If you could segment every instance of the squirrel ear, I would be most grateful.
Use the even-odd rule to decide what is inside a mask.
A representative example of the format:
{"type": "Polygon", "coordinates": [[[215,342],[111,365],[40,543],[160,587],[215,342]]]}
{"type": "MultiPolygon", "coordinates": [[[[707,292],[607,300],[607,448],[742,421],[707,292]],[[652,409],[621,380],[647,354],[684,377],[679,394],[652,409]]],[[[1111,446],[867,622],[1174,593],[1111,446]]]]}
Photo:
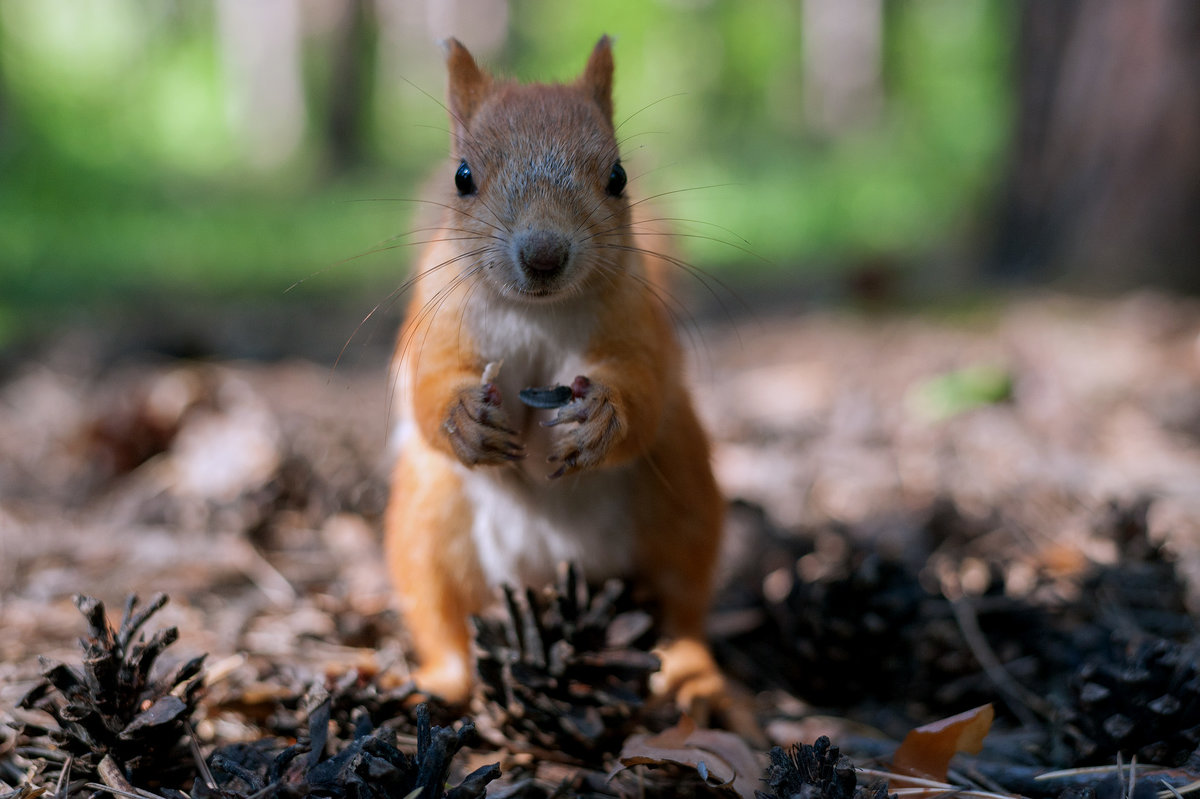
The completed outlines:
{"type": "Polygon", "coordinates": [[[466,125],[485,95],[491,81],[490,77],[480,69],[469,52],[457,39],[449,38],[440,43],[446,55],[446,62],[449,76],[448,99],[449,112],[457,124],[466,125]]]}
{"type": "Polygon", "coordinates": [[[612,89],[614,66],[611,45],[612,41],[609,36],[603,35],[595,47],[578,83],[588,90],[611,122],[613,114],[612,89]]]}

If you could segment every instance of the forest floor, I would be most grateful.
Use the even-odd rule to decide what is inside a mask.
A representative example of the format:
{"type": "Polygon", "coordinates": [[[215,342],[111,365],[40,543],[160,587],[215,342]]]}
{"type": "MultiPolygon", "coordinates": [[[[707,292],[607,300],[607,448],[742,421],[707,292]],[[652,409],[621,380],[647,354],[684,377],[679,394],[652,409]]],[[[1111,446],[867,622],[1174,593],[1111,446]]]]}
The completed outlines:
{"type": "MultiPolygon", "coordinates": [[[[958,784],[1008,793],[1060,795],[1062,784],[1033,788],[1027,777],[1039,770],[1150,759],[1198,778],[1200,730],[1200,303],[1152,294],[1088,301],[1044,294],[1010,299],[971,313],[777,314],[695,330],[691,380],[715,444],[714,465],[731,504],[718,601],[710,622],[715,651],[732,680],[743,687],[772,745],[829,737],[859,764],[885,760],[910,728],[993,701],[998,716],[981,755],[959,769],[958,784]]],[[[304,737],[317,693],[351,705],[408,735],[416,728],[397,688],[407,674],[406,643],[380,554],[381,515],[386,499],[387,431],[396,414],[389,402],[383,349],[349,366],[296,358],[266,362],[119,357],[67,335],[30,358],[9,358],[0,383],[0,797],[20,783],[45,746],[46,714],[16,707],[42,676],[41,658],[78,666],[87,625],[72,596],[99,597],[114,613],[128,595],[171,597],[145,628],[178,627],[179,638],[160,658],[176,664],[207,652],[205,680],[191,720],[203,752],[269,736],[304,737]],[[5,723],[34,722],[21,734],[5,723]]],[[[576,727],[531,729],[503,705],[503,683],[463,712],[484,731],[453,771],[499,760],[503,774],[491,795],[543,795],[555,790],[654,794],[653,767],[605,781],[630,733],[659,731],[675,721],[649,711],[592,752],[576,727]]],[[[493,658],[522,657],[516,646],[481,642],[493,658]]],[[[610,637],[599,646],[636,648],[633,635],[610,637]]],[[[753,776],[752,788],[787,794],[753,776]]],[[[458,719],[434,707],[436,724],[458,719]]],[[[745,783],[710,790],[749,793],[745,783]]]]}

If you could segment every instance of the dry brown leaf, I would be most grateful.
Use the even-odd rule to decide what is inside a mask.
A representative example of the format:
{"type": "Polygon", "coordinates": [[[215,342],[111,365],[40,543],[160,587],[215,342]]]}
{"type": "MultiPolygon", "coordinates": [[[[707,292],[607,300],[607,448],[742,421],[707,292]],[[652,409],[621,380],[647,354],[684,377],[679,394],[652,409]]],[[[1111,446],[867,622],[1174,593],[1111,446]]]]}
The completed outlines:
{"type": "Polygon", "coordinates": [[[626,740],[619,757],[620,765],[609,774],[610,779],[623,770],[636,765],[659,766],[673,764],[693,769],[710,785],[729,788],[739,796],[753,799],[763,768],[745,742],[735,734],[723,731],[696,728],[695,721],[685,715],[677,725],[656,735],[634,735],[626,740]]]}
{"type": "Polygon", "coordinates": [[[956,752],[978,753],[994,719],[994,708],[990,703],[971,710],[913,729],[907,735],[893,757],[893,770],[899,773],[942,781],[946,778],[950,760],[956,752]]]}
{"type": "Polygon", "coordinates": [[[643,738],[646,746],[657,749],[680,749],[685,747],[689,738],[696,730],[696,723],[688,714],[683,714],[677,724],[655,735],[641,736],[631,736],[630,740],[637,738],[643,738]]]}

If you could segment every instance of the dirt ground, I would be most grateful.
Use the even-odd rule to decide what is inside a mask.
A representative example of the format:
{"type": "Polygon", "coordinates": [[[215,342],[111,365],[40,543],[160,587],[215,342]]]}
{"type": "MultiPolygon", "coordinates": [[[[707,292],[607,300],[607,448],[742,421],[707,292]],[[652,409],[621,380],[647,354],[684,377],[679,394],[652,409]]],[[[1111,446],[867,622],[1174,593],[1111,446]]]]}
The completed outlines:
{"type": "MultiPolygon", "coordinates": [[[[1031,695],[1070,699],[1088,658],[1153,640],[1194,647],[1200,612],[1200,303],[1154,294],[1087,300],[1042,294],[1005,300],[970,312],[771,314],[702,326],[693,334],[691,380],[715,444],[715,470],[733,506],[712,632],[718,657],[748,694],[772,743],[784,745],[826,734],[897,740],[910,727],[994,700],[1002,730],[1048,725],[1039,747],[1056,735],[1031,695]]],[[[115,613],[128,593],[171,596],[151,625],[179,627],[172,661],[207,652],[209,691],[197,730],[205,747],[262,735],[262,721],[234,711],[232,699],[257,691],[260,703],[346,669],[406,674],[405,642],[380,556],[380,516],[386,499],[387,431],[393,422],[382,350],[346,366],[298,359],[271,362],[184,360],[87,352],[68,336],[28,359],[12,359],[0,380],[0,724],[21,716],[16,703],[40,678],[39,656],[75,664],[86,627],[71,598],[78,592],[103,599],[115,613]]],[[[1076,765],[1088,757],[1045,756],[1042,765],[1076,765]]]]}

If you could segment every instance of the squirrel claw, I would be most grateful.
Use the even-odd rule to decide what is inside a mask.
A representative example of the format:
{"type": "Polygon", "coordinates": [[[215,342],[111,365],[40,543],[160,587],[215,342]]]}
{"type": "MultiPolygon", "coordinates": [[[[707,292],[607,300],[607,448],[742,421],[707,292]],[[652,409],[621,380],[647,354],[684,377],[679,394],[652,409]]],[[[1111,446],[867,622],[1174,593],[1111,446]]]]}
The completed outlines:
{"type": "Polygon", "coordinates": [[[556,456],[550,456],[547,460],[548,463],[559,463],[561,464],[555,471],[548,475],[548,479],[555,480],[574,470],[578,460],[578,453],[574,452],[562,457],[556,456]]]}
{"type": "Polygon", "coordinates": [[[555,479],[568,474],[600,465],[620,436],[623,426],[614,404],[611,391],[601,384],[595,383],[583,377],[577,377],[573,383],[574,399],[568,404],[558,409],[554,417],[540,423],[547,428],[566,424],[573,425],[556,435],[552,454],[548,461],[561,464],[548,478],[555,479]]]}
{"type": "Polygon", "coordinates": [[[587,407],[578,400],[574,400],[559,410],[552,419],[540,421],[541,427],[551,428],[566,423],[582,423],[587,421],[589,417],[587,407]]]}
{"type": "Polygon", "coordinates": [[[486,464],[501,464],[523,459],[526,454],[524,445],[517,437],[517,433],[510,425],[499,403],[499,393],[494,384],[484,384],[463,389],[451,405],[442,427],[456,456],[467,466],[486,464]]]}

